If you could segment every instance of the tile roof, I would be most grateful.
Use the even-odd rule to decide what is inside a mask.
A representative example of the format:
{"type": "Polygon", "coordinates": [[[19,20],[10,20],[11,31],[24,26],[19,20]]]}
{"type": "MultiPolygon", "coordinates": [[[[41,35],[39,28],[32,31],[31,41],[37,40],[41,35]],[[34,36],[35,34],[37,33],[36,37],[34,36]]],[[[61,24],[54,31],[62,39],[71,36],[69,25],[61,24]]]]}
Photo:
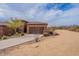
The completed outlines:
{"type": "Polygon", "coordinates": [[[46,24],[48,23],[40,22],[29,22],[26,24],[46,24]]]}
{"type": "Polygon", "coordinates": [[[6,25],[6,22],[0,22],[0,25],[6,25]]]}
{"type": "MultiPolygon", "coordinates": [[[[28,24],[47,24],[47,23],[35,21],[32,21],[20,20],[27,23],[28,24]]],[[[0,25],[6,25],[8,23],[6,22],[0,22],[0,25]]]]}

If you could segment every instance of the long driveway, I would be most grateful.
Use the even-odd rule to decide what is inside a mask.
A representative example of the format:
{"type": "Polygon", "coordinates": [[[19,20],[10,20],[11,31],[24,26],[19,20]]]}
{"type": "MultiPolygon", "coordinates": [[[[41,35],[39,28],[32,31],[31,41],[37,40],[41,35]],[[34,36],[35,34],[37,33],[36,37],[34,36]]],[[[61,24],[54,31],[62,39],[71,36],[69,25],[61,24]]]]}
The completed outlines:
{"type": "Polygon", "coordinates": [[[29,35],[26,34],[25,36],[14,38],[9,39],[0,41],[0,49],[2,49],[10,47],[16,45],[21,44],[25,42],[31,41],[40,36],[40,35],[28,34],[29,35]]]}

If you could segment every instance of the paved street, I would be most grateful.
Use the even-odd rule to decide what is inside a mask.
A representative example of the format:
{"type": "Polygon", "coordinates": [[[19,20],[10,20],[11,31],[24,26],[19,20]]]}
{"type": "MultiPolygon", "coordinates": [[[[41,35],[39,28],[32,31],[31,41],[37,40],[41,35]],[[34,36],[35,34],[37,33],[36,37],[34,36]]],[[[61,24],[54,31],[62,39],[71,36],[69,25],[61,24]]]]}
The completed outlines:
{"type": "Polygon", "coordinates": [[[31,41],[38,37],[40,37],[40,35],[29,34],[25,34],[27,35],[21,37],[8,39],[0,41],[0,49],[2,49],[10,47],[16,45],[21,44],[25,42],[31,41]]]}

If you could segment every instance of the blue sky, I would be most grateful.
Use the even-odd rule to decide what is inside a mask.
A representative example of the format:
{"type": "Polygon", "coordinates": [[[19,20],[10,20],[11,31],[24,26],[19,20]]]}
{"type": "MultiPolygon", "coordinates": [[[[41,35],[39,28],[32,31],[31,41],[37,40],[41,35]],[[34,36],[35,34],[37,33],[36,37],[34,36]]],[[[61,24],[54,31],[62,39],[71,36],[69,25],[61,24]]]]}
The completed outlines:
{"type": "Polygon", "coordinates": [[[56,25],[54,26],[65,25],[71,25],[76,24],[74,25],[79,25],[79,4],[77,3],[25,3],[27,4],[23,3],[25,4],[21,3],[8,3],[10,4],[7,3],[5,4],[0,4],[0,21],[4,21],[8,20],[12,17],[15,18],[15,17],[27,20],[32,21],[37,21],[46,22],[50,25],[48,26],[53,26],[56,25]]]}

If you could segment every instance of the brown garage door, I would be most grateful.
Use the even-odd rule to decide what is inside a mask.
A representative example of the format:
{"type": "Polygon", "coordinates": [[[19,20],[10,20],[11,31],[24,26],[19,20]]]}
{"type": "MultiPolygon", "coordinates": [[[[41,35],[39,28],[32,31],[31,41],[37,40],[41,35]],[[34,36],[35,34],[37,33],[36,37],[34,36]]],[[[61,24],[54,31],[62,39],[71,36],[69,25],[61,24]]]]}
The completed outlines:
{"type": "Polygon", "coordinates": [[[44,27],[30,27],[29,29],[29,33],[32,34],[42,34],[44,29],[44,27]]]}

